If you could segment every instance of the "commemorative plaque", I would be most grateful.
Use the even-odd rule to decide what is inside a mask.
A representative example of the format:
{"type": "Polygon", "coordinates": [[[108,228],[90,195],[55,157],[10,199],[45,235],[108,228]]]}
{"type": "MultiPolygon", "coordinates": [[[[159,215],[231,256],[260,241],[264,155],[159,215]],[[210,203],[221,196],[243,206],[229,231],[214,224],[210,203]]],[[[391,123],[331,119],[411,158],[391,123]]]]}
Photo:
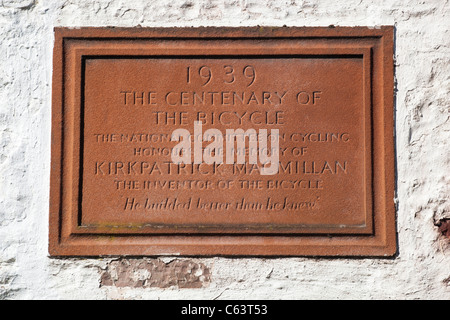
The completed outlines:
{"type": "Polygon", "coordinates": [[[393,28],[257,28],[124,29],[108,28],[55,29],[50,227],[50,254],[55,256],[126,255],[259,255],[280,256],[296,255],[339,256],[388,256],[396,253],[394,194],[393,99],[393,28]]]}

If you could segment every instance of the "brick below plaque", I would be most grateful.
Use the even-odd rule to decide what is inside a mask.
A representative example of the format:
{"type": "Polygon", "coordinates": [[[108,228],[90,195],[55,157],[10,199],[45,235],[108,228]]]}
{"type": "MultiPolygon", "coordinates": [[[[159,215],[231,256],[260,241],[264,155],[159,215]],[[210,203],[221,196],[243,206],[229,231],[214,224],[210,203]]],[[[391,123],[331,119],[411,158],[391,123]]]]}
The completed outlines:
{"type": "Polygon", "coordinates": [[[393,92],[393,27],[359,28],[238,28],[145,29],[57,28],[55,32],[53,95],[51,197],[50,214],[50,254],[55,256],[142,255],[243,255],[388,256],[396,253],[394,191],[393,92]]]}

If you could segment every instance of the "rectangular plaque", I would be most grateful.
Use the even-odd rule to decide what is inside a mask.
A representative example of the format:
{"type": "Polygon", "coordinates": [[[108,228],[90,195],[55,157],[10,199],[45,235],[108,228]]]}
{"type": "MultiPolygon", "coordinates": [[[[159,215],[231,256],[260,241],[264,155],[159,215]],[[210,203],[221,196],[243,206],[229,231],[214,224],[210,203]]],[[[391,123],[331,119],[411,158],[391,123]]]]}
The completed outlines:
{"type": "Polygon", "coordinates": [[[245,255],[390,256],[396,253],[394,191],[393,92],[393,27],[357,28],[230,28],[148,29],[90,28],[74,29],[56,28],[55,33],[53,95],[51,196],[50,213],[50,254],[55,256],[124,255],[245,255]]]}

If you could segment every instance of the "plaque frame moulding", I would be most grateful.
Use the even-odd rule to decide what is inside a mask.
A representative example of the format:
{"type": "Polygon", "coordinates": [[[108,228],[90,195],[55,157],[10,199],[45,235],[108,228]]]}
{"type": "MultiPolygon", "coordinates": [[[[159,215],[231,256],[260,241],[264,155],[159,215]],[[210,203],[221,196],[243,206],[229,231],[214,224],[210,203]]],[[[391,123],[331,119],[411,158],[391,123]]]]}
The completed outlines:
{"type": "Polygon", "coordinates": [[[348,256],[373,257],[394,256],[397,251],[395,208],[394,95],[394,26],[384,26],[376,28],[356,27],[334,27],[275,28],[267,27],[232,28],[69,28],[55,28],[55,38],[53,68],[52,133],[50,197],[49,252],[51,256],[121,256],[126,255],[139,256],[172,255],[197,256],[348,256]],[[164,55],[207,58],[215,55],[243,57],[278,56],[313,56],[325,55],[335,58],[356,55],[362,57],[363,75],[363,129],[364,179],[361,185],[364,211],[363,224],[338,227],[319,224],[313,227],[287,222],[267,228],[247,222],[238,224],[198,225],[169,224],[165,225],[83,224],[83,217],[83,162],[85,113],[86,59],[112,59],[129,55],[146,57],[164,55]],[[163,47],[166,41],[176,41],[180,47],[163,47]],[[224,43],[223,48],[211,44],[224,43]]]}

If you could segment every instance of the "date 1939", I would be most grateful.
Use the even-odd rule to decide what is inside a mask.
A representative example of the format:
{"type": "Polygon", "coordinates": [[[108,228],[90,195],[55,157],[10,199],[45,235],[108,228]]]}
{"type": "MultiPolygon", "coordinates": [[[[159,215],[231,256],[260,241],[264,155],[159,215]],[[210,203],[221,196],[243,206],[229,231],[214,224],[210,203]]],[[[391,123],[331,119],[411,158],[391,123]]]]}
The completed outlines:
{"type": "MultiPolygon", "coordinates": [[[[256,71],[254,67],[250,65],[246,65],[240,70],[236,70],[236,68],[230,65],[224,65],[223,69],[220,73],[221,78],[223,79],[223,83],[228,84],[233,84],[238,76],[246,78],[247,82],[247,87],[249,87],[255,82],[256,78],[256,71]]],[[[201,85],[206,86],[212,81],[214,72],[211,67],[204,65],[203,66],[197,67],[188,66],[186,72],[186,79],[188,84],[194,81],[194,77],[198,78],[202,82],[201,85]]]]}

